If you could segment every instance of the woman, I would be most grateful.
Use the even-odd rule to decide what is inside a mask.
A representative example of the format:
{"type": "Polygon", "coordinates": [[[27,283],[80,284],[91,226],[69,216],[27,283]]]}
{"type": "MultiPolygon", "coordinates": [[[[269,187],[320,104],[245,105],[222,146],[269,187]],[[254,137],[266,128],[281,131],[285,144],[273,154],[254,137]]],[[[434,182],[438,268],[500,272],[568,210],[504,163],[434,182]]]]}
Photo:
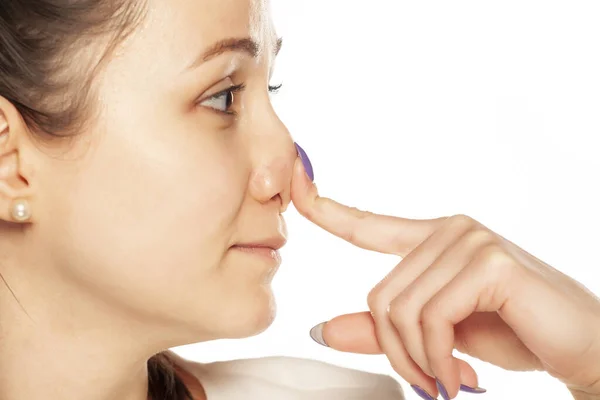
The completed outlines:
{"type": "Polygon", "coordinates": [[[465,216],[421,222],[366,214],[318,197],[288,133],[270,105],[269,76],[280,44],[271,25],[266,0],[231,0],[113,1],[3,0],[0,6],[0,272],[5,283],[0,290],[0,387],[1,399],[229,399],[400,399],[403,393],[392,378],[339,368],[307,360],[276,358],[198,365],[164,349],[212,339],[249,337],[266,329],[275,317],[270,283],[280,261],[277,251],[286,241],[282,214],[292,202],[309,220],[361,247],[405,256],[400,266],[370,295],[371,312],[340,317],[312,330],[316,340],[343,351],[386,354],[397,372],[424,398],[454,398],[459,391],[481,392],[473,369],[450,356],[453,346],[508,369],[544,369],[565,382],[578,399],[599,398],[599,301],[579,285],[465,216]]]}

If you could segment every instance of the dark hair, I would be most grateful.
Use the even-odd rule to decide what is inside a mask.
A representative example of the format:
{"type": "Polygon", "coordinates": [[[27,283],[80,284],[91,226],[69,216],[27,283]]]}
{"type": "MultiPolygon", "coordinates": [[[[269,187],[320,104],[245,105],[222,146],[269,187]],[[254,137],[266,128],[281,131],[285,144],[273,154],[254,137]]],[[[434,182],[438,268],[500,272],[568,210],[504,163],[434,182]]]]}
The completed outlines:
{"type": "Polygon", "coordinates": [[[175,370],[174,363],[168,356],[166,352],[161,352],[151,358],[148,362],[148,370],[149,382],[148,393],[149,399],[156,400],[193,400],[192,396],[187,387],[177,374],[175,370]]]}
{"type": "MultiPolygon", "coordinates": [[[[106,58],[143,18],[144,2],[139,0],[0,0],[0,94],[16,107],[33,133],[40,135],[61,136],[71,136],[85,129],[86,124],[92,122],[94,114],[93,81],[106,58]]],[[[192,400],[192,396],[177,373],[166,353],[155,354],[148,362],[148,397],[153,400],[192,400]]]]}
{"type": "Polygon", "coordinates": [[[40,134],[45,133],[54,136],[74,135],[84,129],[84,123],[92,121],[94,103],[92,93],[94,79],[106,58],[142,19],[145,8],[141,0],[0,0],[0,93],[16,107],[30,128],[40,134]]]}

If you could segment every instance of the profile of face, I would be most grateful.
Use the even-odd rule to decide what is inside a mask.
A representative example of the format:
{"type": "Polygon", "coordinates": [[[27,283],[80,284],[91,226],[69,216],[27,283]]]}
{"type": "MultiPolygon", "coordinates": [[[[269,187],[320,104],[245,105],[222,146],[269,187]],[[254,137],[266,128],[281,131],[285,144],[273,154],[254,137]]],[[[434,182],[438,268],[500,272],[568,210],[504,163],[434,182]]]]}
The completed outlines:
{"type": "MultiPolygon", "coordinates": [[[[247,245],[280,247],[285,240],[285,226],[282,215],[290,201],[290,183],[296,152],[293,141],[271,105],[270,82],[279,43],[270,18],[267,0],[173,0],[151,2],[144,20],[111,55],[95,83],[101,110],[96,122],[68,145],[61,143],[45,147],[32,138],[18,150],[31,192],[32,222],[25,228],[10,232],[16,244],[10,248],[10,260],[14,260],[13,287],[24,307],[38,319],[55,319],[58,325],[85,329],[110,325],[120,329],[128,326],[133,332],[148,331],[147,340],[165,337],[164,346],[211,339],[245,337],[261,332],[271,323],[275,313],[270,282],[279,264],[278,257],[270,250],[249,249],[247,245]]],[[[17,118],[8,121],[17,127],[17,118]]]]}

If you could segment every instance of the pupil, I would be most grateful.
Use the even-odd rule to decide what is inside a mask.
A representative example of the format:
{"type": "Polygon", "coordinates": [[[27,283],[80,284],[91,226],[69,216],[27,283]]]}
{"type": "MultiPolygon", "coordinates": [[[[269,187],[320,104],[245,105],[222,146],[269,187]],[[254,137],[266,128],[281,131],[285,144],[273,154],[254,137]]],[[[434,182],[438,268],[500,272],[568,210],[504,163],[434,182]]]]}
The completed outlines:
{"type": "Polygon", "coordinates": [[[234,99],[234,95],[233,92],[228,92],[226,100],[226,108],[230,108],[233,103],[234,99]]]}

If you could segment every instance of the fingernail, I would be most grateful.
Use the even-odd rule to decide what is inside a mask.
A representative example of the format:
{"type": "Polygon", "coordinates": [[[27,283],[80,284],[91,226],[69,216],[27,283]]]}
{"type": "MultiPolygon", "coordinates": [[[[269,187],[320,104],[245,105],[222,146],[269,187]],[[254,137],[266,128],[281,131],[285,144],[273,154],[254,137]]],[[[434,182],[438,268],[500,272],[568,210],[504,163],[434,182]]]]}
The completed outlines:
{"type": "Polygon", "coordinates": [[[416,393],[418,395],[423,399],[428,400],[435,400],[435,398],[428,394],[425,390],[420,387],[416,385],[411,385],[411,387],[416,393]]]}
{"type": "Polygon", "coordinates": [[[314,174],[312,165],[308,156],[304,150],[296,143],[295,144],[297,151],[297,152],[301,159],[305,170],[307,174],[311,181],[314,181],[314,174]]]}
{"type": "Polygon", "coordinates": [[[460,391],[468,393],[479,394],[481,394],[487,392],[487,390],[483,388],[479,387],[474,388],[461,384],[460,387],[460,391]]]}
{"type": "Polygon", "coordinates": [[[313,340],[319,344],[326,347],[329,347],[323,338],[323,329],[326,323],[327,322],[323,322],[313,327],[310,331],[310,335],[313,340]]]}
{"type": "Polygon", "coordinates": [[[450,397],[446,389],[442,383],[437,379],[436,380],[436,384],[437,388],[440,393],[440,394],[444,400],[450,400],[450,397]]]}

